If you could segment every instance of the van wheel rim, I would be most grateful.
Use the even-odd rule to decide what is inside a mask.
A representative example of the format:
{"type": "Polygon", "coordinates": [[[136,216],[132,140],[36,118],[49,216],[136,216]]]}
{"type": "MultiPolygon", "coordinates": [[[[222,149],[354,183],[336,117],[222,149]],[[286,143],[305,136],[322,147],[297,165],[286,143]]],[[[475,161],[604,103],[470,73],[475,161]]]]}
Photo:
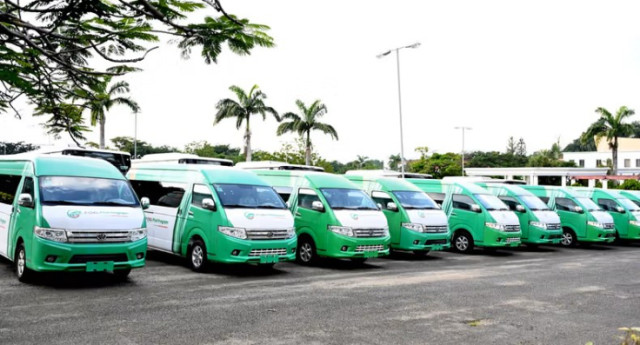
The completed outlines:
{"type": "Polygon", "coordinates": [[[572,244],[573,242],[573,237],[571,233],[566,232],[562,234],[562,244],[566,246],[568,246],[572,244]]]}
{"type": "Polygon", "coordinates": [[[469,245],[469,240],[464,236],[458,236],[456,239],[455,245],[458,250],[463,251],[467,250],[467,249],[469,245]]]}
{"type": "Polygon", "coordinates": [[[300,252],[300,258],[305,262],[309,262],[313,256],[312,252],[312,248],[310,244],[306,242],[302,244],[301,245],[299,250],[300,252]]]}
{"type": "Polygon", "coordinates": [[[25,269],[25,266],[26,262],[24,249],[20,249],[18,254],[17,267],[17,273],[20,278],[23,274],[25,269]]]}
{"type": "Polygon", "coordinates": [[[195,246],[192,252],[192,256],[191,257],[194,267],[199,267],[202,265],[203,261],[203,257],[204,257],[202,248],[199,246],[195,246]]]}

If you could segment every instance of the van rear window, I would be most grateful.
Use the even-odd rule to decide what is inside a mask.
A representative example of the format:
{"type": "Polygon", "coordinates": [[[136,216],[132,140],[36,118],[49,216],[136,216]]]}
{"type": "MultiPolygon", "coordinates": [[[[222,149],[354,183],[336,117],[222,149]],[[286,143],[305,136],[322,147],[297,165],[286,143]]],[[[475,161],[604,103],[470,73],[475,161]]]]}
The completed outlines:
{"type": "Polygon", "coordinates": [[[186,184],[152,181],[130,180],[132,186],[139,198],[145,197],[149,198],[150,204],[155,206],[159,206],[175,208],[179,207],[186,189],[186,184]]]}
{"type": "Polygon", "coordinates": [[[13,204],[15,197],[21,178],[21,176],[9,175],[0,175],[0,203],[5,204],[9,204],[9,205],[13,204]]]}

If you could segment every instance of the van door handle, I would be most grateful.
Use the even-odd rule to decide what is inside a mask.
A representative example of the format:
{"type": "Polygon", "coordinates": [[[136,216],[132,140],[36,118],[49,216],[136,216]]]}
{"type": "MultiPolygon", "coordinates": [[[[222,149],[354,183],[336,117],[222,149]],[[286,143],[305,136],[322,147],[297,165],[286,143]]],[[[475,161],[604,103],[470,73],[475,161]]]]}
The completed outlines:
{"type": "Polygon", "coordinates": [[[453,216],[458,215],[454,212],[450,214],[453,216]]]}
{"type": "Polygon", "coordinates": [[[193,211],[188,211],[188,215],[191,216],[193,216],[194,215],[193,211]]]}
{"type": "Polygon", "coordinates": [[[302,216],[300,212],[296,212],[295,215],[298,216],[302,216]]]}

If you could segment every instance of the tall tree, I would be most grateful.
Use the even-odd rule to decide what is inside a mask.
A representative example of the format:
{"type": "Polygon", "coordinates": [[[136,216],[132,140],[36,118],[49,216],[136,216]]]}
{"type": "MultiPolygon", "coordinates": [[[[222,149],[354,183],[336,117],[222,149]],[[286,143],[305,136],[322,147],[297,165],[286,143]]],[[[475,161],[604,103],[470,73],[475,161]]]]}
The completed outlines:
{"type": "Polygon", "coordinates": [[[525,142],[523,138],[520,138],[516,146],[516,150],[515,153],[516,155],[526,157],[527,155],[526,143],[525,142]]]}
{"type": "Polygon", "coordinates": [[[99,123],[100,139],[99,146],[100,150],[105,148],[105,133],[106,113],[115,105],[122,105],[126,106],[134,113],[138,113],[140,109],[139,105],[132,99],[123,95],[130,92],[129,84],[125,81],[121,81],[111,84],[111,77],[105,77],[103,82],[92,87],[90,93],[85,95],[86,90],[77,90],[78,94],[82,95],[82,99],[88,99],[84,105],[90,112],[90,122],[93,127],[99,123]]]}
{"type": "Polygon", "coordinates": [[[605,136],[609,146],[612,151],[612,174],[617,175],[618,149],[618,138],[626,136],[631,134],[633,130],[633,126],[631,124],[623,122],[628,118],[635,114],[634,110],[630,109],[625,106],[621,106],[618,110],[615,115],[611,114],[607,109],[600,107],[596,109],[596,113],[600,114],[600,118],[588,128],[586,132],[581,137],[581,142],[586,143],[590,137],[596,139],[596,142],[605,136]]]}
{"type": "Polygon", "coordinates": [[[266,120],[267,113],[271,114],[279,123],[280,118],[277,112],[271,107],[266,106],[264,100],[268,97],[255,84],[247,94],[244,90],[235,85],[230,87],[230,90],[235,93],[238,101],[229,98],[220,100],[216,106],[218,110],[215,116],[214,122],[214,126],[224,119],[231,118],[236,120],[236,128],[239,130],[244,122],[246,124],[244,137],[245,145],[244,149],[247,162],[251,161],[252,156],[251,145],[251,138],[250,121],[251,115],[258,114],[262,115],[263,120],[266,120]]]}
{"type": "Polygon", "coordinates": [[[400,166],[401,159],[400,154],[396,154],[394,155],[390,155],[388,159],[388,163],[389,169],[394,170],[399,170],[400,166]]]}
{"type": "Polygon", "coordinates": [[[515,154],[517,149],[517,144],[513,136],[510,136],[508,140],[506,151],[507,154],[515,154]]]}
{"type": "MultiPolygon", "coordinates": [[[[107,76],[116,76],[139,70],[135,64],[145,59],[147,54],[158,47],[154,45],[163,37],[172,37],[184,57],[188,57],[194,48],[199,50],[206,64],[215,63],[225,44],[233,52],[240,55],[248,55],[256,46],[273,47],[273,39],[265,33],[270,27],[251,23],[246,19],[240,19],[224,10],[219,0],[205,0],[196,2],[191,0],[81,1],[48,0],[44,1],[25,1],[3,0],[0,4],[0,113],[12,110],[17,117],[21,116],[12,103],[24,97],[38,109],[48,109],[57,122],[66,122],[59,117],[66,116],[64,104],[79,97],[77,90],[84,90],[86,96],[107,76]],[[210,13],[193,13],[208,8],[210,13]],[[220,14],[216,18],[210,14],[220,14]]],[[[88,99],[77,102],[82,105],[88,99]]]]}
{"type": "Polygon", "coordinates": [[[311,165],[311,158],[312,144],[310,136],[312,130],[317,130],[330,135],[333,139],[338,140],[338,136],[334,127],[325,123],[319,122],[319,119],[327,113],[327,107],[318,100],[314,101],[308,108],[300,99],[295,102],[301,114],[301,115],[295,113],[289,112],[283,115],[282,119],[290,120],[280,124],[277,130],[277,135],[281,135],[285,133],[292,132],[296,133],[305,140],[305,161],[306,165],[311,165]]]}

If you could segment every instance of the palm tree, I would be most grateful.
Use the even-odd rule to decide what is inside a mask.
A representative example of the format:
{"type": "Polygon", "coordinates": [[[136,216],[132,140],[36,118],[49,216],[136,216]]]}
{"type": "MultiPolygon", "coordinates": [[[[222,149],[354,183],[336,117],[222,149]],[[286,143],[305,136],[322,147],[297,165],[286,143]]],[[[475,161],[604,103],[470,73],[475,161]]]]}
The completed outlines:
{"type": "Polygon", "coordinates": [[[629,109],[625,106],[621,106],[616,113],[614,117],[607,109],[600,107],[596,109],[596,113],[600,113],[600,118],[587,129],[587,131],[582,134],[581,139],[583,144],[587,143],[588,139],[595,137],[597,143],[602,137],[606,137],[607,141],[612,152],[612,174],[617,175],[618,142],[618,138],[631,134],[633,127],[630,123],[622,123],[625,119],[630,117],[635,114],[634,110],[629,109]]]}
{"type": "Polygon", "coordinates": [[[244,138],[245,142],[245,154],[247,163],[252,160],[251,142],[250,117],[254,114],[261,114],[263,119],[266,120],[266,114],[269,113],[273,115],[278,122],[280,122],[280,118],[274,109],[265,105],[264,100],[268,97],[262,91],[258,89],[258,85],[254,85],[248,94],[242,89],[235,85],[228,88],[236,94],[238,101],[230,99],[223,99],[218,102],[216,106],[218,112],[216,113],[213,125],[217,124],[222,120],[228,118],[236,118],[236,128],[239,129],[245,121],[246,125],[244,138]]]}
{"type": "Polygon", "coordinates": [[[100,149],[105,149],[105,131],[106,113],[115,105],[125,105],[134,113],[138,113],[140,109],[139,105],[135,101],[128,97],[123,96],[115,97],[130,92],[130,88],[128,83],[124,81],[117,82],[109,86],[112,77],[105,77],[104,81],[98,84],[92,88],[92,92],[85,95],[85,98],[90,99],[83,105],[90,110],[91,120],[91,125],[94,126],[99,122],[100,138],[100,149]]]}
{"type": "Polygon", "coordinates": [[[357,157],[356,161],[360,169],[362,169],[365,165],[370,160],[368,156],[365,156],[357,155],[357,157]]]}
{"type": "Polygon", "coordinates": [[[318,119],[327,113],[327,107],[318,100],[314,101],[309,108],[301,100],[297,100],[296,103],[302,115],[289,112],[283,115],[282,120],[287,119],[292,121],[284,122],[278,126],[277,133],[279,136],[288,132],[296,132],[305,142],[305,159],[306,165],[311,165],[311,153],[312,145],[310,137],[311,130],[317,130],[330,135],[333,139],[338,140],[338,136],[336,131],[333,126],[318,121],[318,119]]]}

